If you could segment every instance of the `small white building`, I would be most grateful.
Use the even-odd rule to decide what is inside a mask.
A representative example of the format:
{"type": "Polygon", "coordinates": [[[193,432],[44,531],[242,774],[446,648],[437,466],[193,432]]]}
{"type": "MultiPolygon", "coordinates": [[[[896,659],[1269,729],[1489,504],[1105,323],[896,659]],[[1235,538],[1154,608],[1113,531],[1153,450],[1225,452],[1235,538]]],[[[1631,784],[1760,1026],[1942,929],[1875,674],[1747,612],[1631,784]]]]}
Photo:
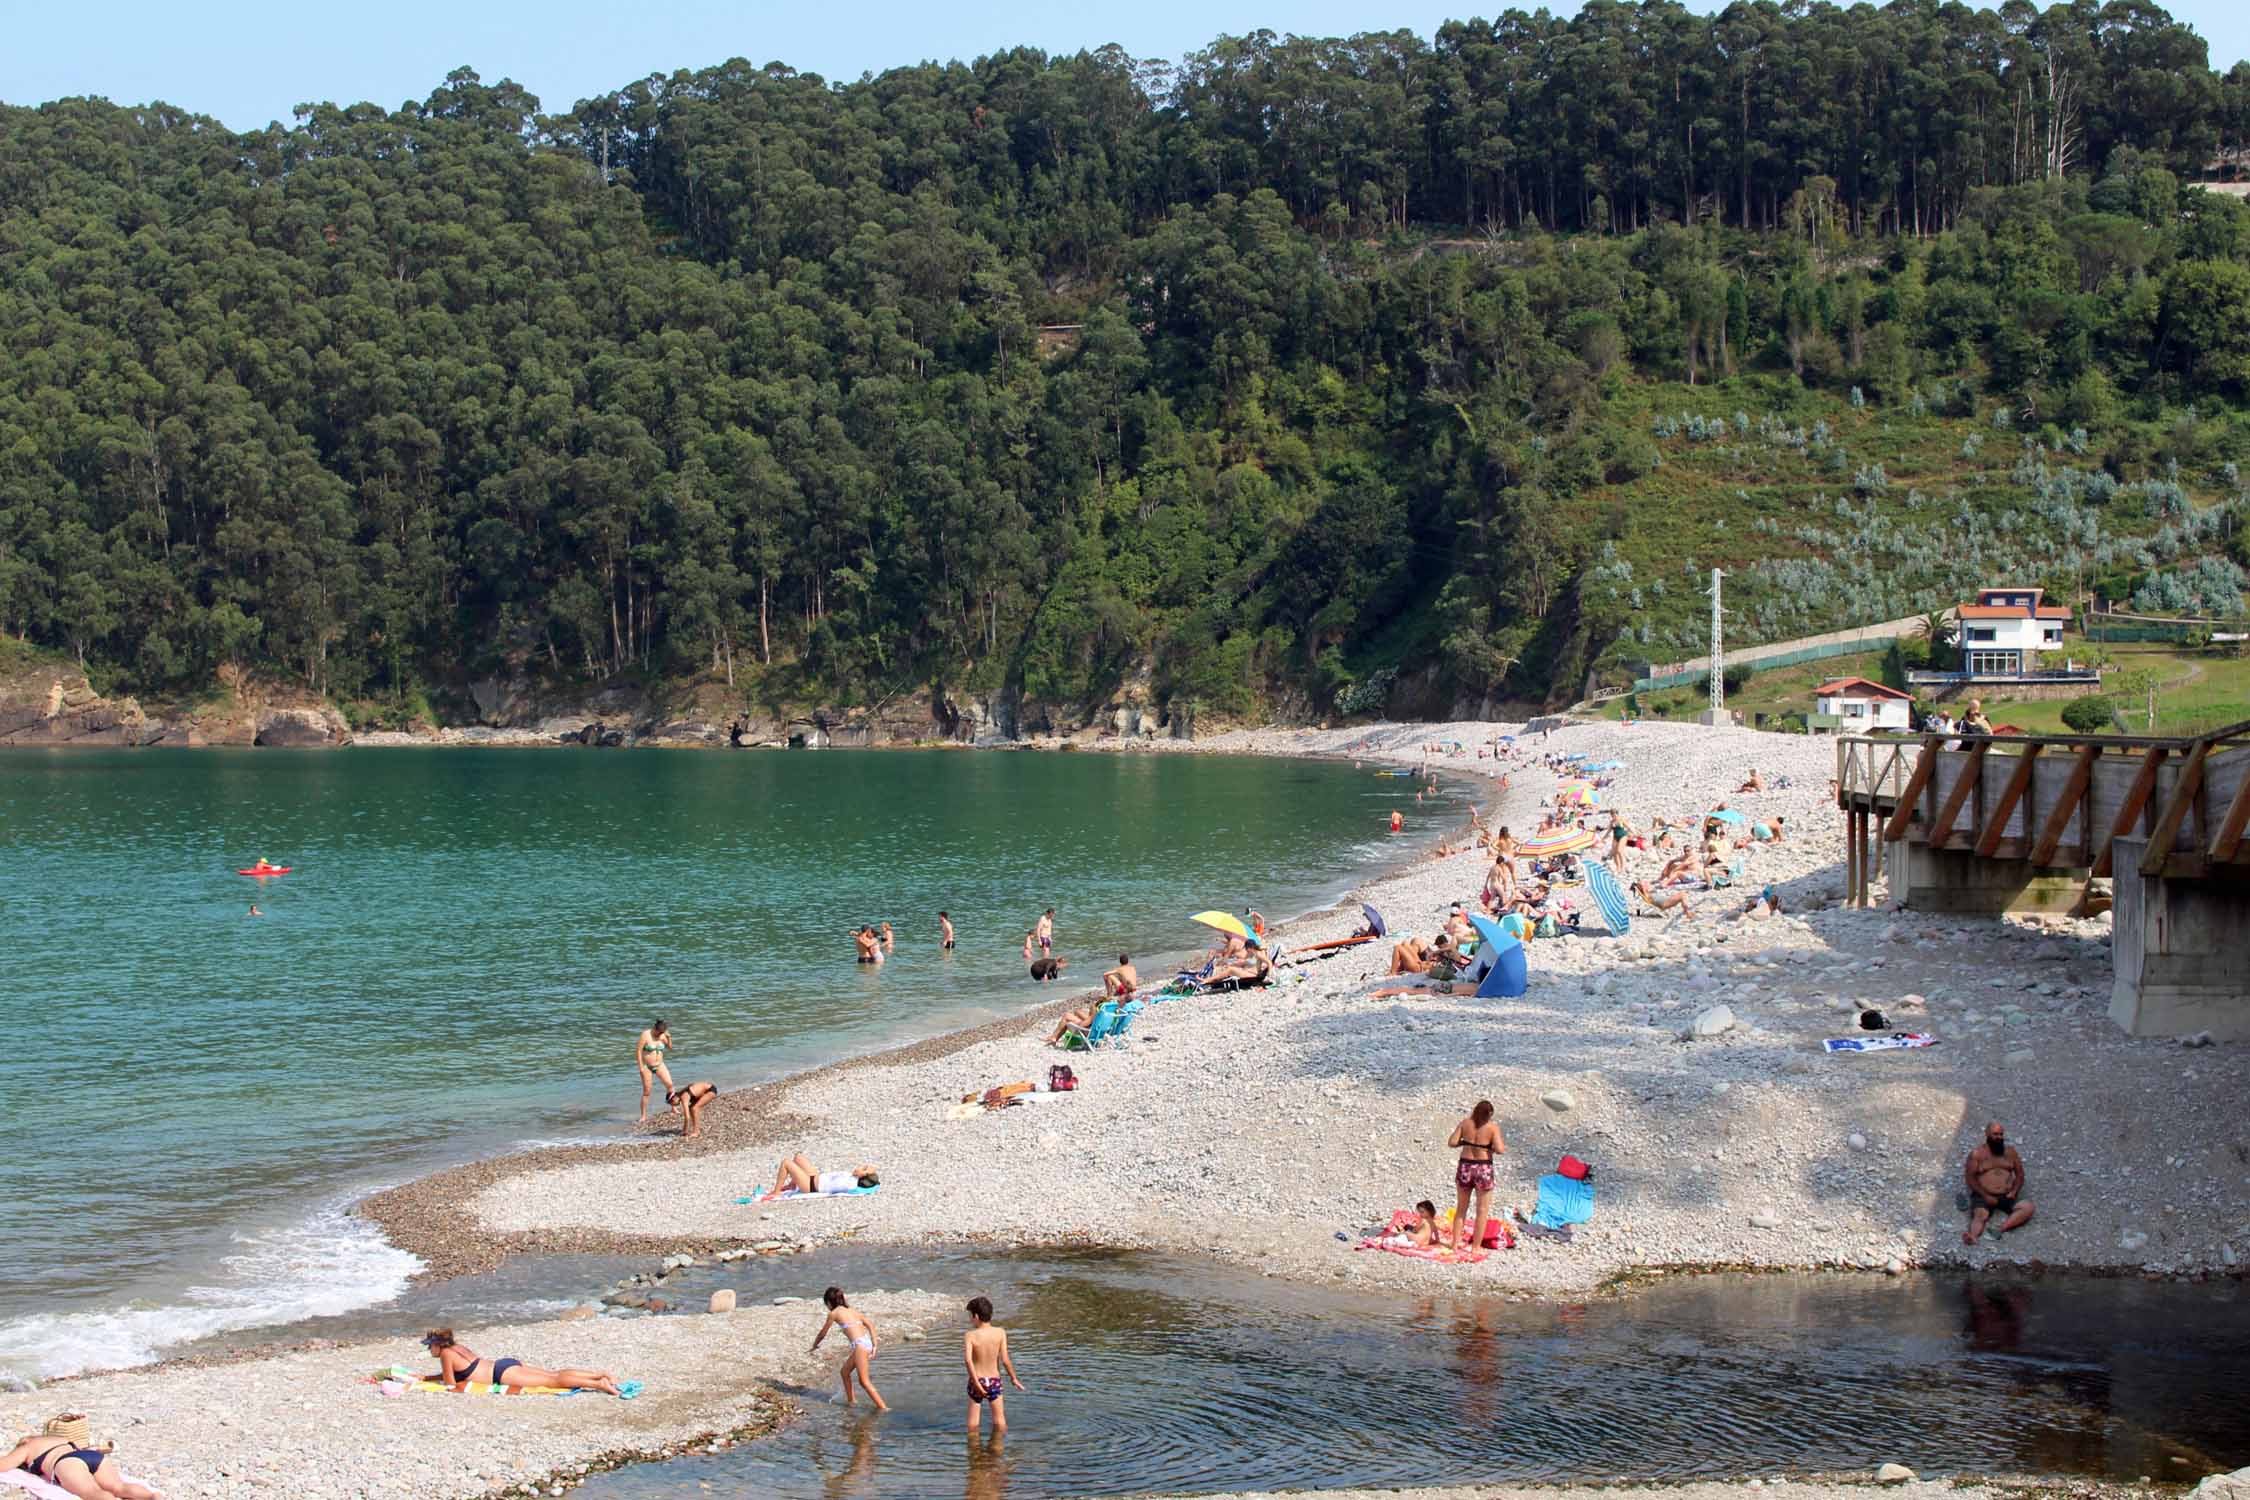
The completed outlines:
{"type": "Polygon", "coordinates": [[[1973,676],[2015,675],[2038,670],[2040,652],[2062,649],[2064,627],[2071,615],[2068,607],[2044,604],[2042,588],[1993,587],[1980,590],[1976,602],[1960,605],[1956,611],[1964,670],[1973,676]]]}
{"type": "Polygon", "coordinates": [[[1860,676],[1829,681],[1814,689],[1818,725],[1844,733],[1864,733],[1877,730],[1911,730],[1911,695],[1860,676]]]}

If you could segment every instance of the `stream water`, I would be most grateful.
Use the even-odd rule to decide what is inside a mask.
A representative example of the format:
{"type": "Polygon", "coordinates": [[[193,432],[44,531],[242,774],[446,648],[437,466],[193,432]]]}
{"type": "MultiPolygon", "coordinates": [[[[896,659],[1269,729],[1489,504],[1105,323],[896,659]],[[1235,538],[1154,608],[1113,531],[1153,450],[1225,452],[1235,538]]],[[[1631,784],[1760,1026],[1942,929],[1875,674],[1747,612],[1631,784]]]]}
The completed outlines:
{"type": "Polygon", "coordinates": [[[1250,1273],[1151,1255],[925,1256],[846,1250],[691,1272],[690,1303],[726,1284],[745,1300],[802,1295],[807,1341],[818,1325],[821,1286],[910,1285],[992,1295],[1028,1391],[1006,1397],[1011,1427],[1004,1446],[966,1439],[961,1346],[954,1328],[883,1347],[874,1370],[892,1413],[842,1408],[831,1383],[793,1393],[807,1415],[778,1436],[720,1454],[631,1467],[588,1482],[582,1500],[699,1500],[713,1493],[779,1497],[1026,1497],[1830,1471],[1901,1461],[1923,1472],[2072,1474],[2181,1481],[2250,1462],[2250,1296],[2241,1287],[2072,1278],[1725,1276],[1677,1280],[1630,1297],[1563,1306],[1461,1296],[1400,1297],[1291,1286],[1250,1273]]]}

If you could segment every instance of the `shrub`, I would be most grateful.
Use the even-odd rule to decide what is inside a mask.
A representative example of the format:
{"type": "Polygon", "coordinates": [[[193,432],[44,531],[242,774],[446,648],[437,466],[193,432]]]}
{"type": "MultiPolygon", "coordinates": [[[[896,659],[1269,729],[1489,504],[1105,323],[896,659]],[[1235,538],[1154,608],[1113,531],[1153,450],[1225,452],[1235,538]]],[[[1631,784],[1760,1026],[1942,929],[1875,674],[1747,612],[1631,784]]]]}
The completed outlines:
{"type": "Polygon", "coordinates": [[[2065,726],[2078,733],[2099,733],[2108,731],[2112,727],[2115,704],[2108,695],[2094,694],[2070,700],[2062,709],[2061,718],[2065,726]]]}

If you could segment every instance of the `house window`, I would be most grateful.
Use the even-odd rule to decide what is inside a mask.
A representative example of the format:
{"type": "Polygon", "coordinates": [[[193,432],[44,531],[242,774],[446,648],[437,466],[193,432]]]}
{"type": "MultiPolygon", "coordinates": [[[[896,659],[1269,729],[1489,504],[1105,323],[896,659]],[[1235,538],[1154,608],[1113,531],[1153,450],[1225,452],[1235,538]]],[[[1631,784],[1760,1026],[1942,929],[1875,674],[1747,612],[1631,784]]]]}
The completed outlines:
{"type": "Polygon", "coordinates": [[[2062,642],[2062,630],[2058,627],[2047,627],[2043,633],[2043,644],[2047,646],[2060,646],[2062,642]]]}
{"type": "Polygon", "coordinates": [[[1996,636],[1994,627],[1971,627],[1966,634],[1967,641],[1988,643],[1995,640],[1996,636]]]}
{"type": "Polygon", "coordinates": [[[2012,674],[2020,670],[2021,665],[2019,653],[2012,651],[1973,651],[1968,654],[1968,669],[1973,674],[2012,674]]]}

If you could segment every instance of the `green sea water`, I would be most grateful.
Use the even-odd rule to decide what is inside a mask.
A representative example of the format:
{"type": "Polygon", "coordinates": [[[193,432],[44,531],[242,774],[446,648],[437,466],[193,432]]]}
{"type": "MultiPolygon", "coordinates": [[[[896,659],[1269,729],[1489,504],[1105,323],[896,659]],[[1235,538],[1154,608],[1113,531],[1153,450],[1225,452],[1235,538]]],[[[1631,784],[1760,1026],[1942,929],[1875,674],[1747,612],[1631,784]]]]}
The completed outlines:
{"type": "Polygon", "coordinates": [[[1376,863],[1460,820],[1466,778],[1430,806],[1414,803],[1411,785],[1333,764],[1200,756],[917,752],[622,753],[456,749],[340,752],[11,752],[0,758],[0,1004],[13,1044],[0,1052],[0,1200],[17,1205],[0,1237],[0,1372],[47,1374],[143,1359],[185,1338],[342,1311],[396,1295],[414,1263],[343,1212],[359,1195],[440,1164],[535,1141],[617,1139],[639,1106],[632,1045],[659,1014],[675,1027],[674,1078],[744,1083],[1036,1004],[1020,954],[1025,931],[1048,905],[1073,978],[1093,982],[1121,948],[1144,958],[1200,945],[1189,912],[1254,905],[1274,918],[1335,900],[1376,863]],[[880,970],[853,963],[850,926],[889,920],[899,948],[880,970]],[[260,883],[232,873],[262,856],[294,873],[260,883]],[[961,946],[940,951],[939,909],[951,911],[961,946]],[[1387,835],[1387,814],[1404,800],[1407,840],[1387,835]]]}

